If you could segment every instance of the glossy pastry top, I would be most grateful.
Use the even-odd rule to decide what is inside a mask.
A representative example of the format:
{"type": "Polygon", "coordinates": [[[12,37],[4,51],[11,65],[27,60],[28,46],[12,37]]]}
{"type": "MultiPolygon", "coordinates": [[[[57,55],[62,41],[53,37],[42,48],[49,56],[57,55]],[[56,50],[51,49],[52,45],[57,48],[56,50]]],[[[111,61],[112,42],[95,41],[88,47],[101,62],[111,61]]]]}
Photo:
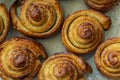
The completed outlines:
{"type": "Polygon", "coordinates": [[[33,37],[43,38],[48,37],[52,35],[57,32],[60,28],[62,24],[63,20],[63,12],[61,7],[58,1],[56,0],[23,0],[22,2],[18,1],[14,2],[12,6],[11,7],[10,11],[12,22],[14,26],[14,28],[15,28],[19,31],[25,35],[33,37]],[[20,6],[20,15],[17,16],[16,10],[19,9],[19,4],[20,6]]]}
{"type": "Polygon", "coordinates": [[[15,37],[17,38],[13,38],[7,41],[0,45],[0,77],[5,80],[30,80],[36,75],[39,70],[41,66],[41,63],[38,58],[41,56],[44,58],[48,57],[47,56],[45,51],[41,44],[39,44],[35,41],[34,40],[20,37],[15,37]]]}
{"type": "Polygon", "coordinates": [[[104,74],[106,76],[110,78],[114,78],[114,80],[120,79],[120,38],[113,38],[111,39],[110,39],[102,43],[98,48],[95,55],[95,60],[96,66],[100,72],[104,74]]]}
{"type": "Polygon", "coordinates": [[[78,57],[70,53],[57,53],[57,54],[50,57],[44,62],[40,71],[38,75],[38,80],[84,80],[86,79],[82,76],[88,72],[90,72],[91,74],[92,70],[90,66],[85,60],[80,57],[78,57]]]}
{"type": "Polygon", "coordinates": [[[105,12],[109,10],[119,2],[120,0],[86,0],[86,2],[88,5],[89,6],[94,9],[101,11],[104,11],[105,12]]]}
{"type": "Polygon", "coordinates": [[[3,3],[0,3],[0,43],[6,38],[10,24],[9,14],[6,7],[3,3]]]}
{"type": "Polygon", "coordinates": [[[62,40],[64,45],[68,51],[79,54],[89,53],[93,50],[100,44],[104,37],[104,30],[108,30],[110,28],[111,22],[110,18],[107,16],[97,11],[93,10],[80,10],[82,11],[78,11],[68,16],[65,21],[62,28],[62,40]]]}

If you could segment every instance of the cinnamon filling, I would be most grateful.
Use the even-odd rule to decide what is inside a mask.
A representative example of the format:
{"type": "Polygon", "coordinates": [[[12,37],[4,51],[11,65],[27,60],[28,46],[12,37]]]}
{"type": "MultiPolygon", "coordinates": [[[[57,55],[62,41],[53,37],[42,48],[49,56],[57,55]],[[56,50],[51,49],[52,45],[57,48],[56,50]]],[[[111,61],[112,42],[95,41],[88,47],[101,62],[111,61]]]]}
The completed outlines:
{"type": "Polygon", "coordinates": [[[89,38],[92,34],[92,32],[90,28],[92,25],[88,23],[85,23],[81,25],[80,26],[78,30],[78,33],[80,37],[84,39],[89,38]]]}

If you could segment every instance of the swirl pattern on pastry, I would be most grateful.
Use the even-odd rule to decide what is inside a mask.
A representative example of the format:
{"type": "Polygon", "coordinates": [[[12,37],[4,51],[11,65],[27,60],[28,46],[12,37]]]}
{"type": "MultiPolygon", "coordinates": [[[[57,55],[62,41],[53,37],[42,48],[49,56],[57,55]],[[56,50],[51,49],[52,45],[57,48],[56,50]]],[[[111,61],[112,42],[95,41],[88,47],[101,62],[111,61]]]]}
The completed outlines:
{"type": "Polygon", "coordinates": [[[120,0],[90,0],[86,0],[86,2],[88,5],[89,6],[94,9],[101,11],[107,11],[111,9],[112,7],[118,3],[118,1],[120,1],[120,0]]]}
{"type": "Polygon", "coordinates": [[[96,66],[100,72],[104,74],[106,76],[110,78],[113,78],[120,79],[120,38],[114,38],[110,39],[101,44],[98,48],[95,55],[95,60],[96,66]]]}
{"type": "Polygon", "coordinates": [[[68,51],[79,54],[82,54],[91,52],[93,50],[100,44],[104,37],[104,29],[107,30],[109,29],[111,22],[110,18],[107,16],[97,11],[93,10],[82,10],[77,12],[76,12],[67,17],[67,18],[64,23],[62,29],[62,40],[64,45],[68,51]]]}
{"type": "Polygon", "coordinates": [[[1,43],[0,50],[0,77],[1,75],[2,79],[7,80],[31,80],[37,73],[41,67],[41,62],[39,61],[39,57],[42,56],[44,58],[48,57],[47,56],[45,51],[41,44],[38,44],[37,42],[30,39],[28,39],[20,37],[15,37],[17,38],[13,38],[7,41],[2,44],[1,43]]]}
{"type": "Polygon", "coordinates": [[[0,3],[0,43],[6,38],[10,24],[9,14],[6,7],[3,3],[0,3]]]}
{"type": "Polygon", "coordinates": [[[57,54],[50,57],[44,62],[39,73],[38,74],[38,80],[85,80],[85,77],[84,79],[83,75],[88,72],[91,73],[92,71],[92,70],[89,64],[84,61],[86,60],[84,60],[80,57],[78,57],[72,54],[68,53],[57,53],[57,54]]]}
{"type": "Polygon", "coordinates": [[[15,28],[19,31],[25,35],[33,37],[44,38],[48,37],[52,35],[57,32],[60,28],[63,22],[63,12],[61,7],[58,1],[56,0],[24,0],[20,5],[20,1],[18,1],[14,2],[12,6],[11,7],[10,11],[12,22],[14,26],[14,28],[15,28]],[[20,12],[17,17],[17,15],[16,10],[19,9],[19,4],[20,6],[20,12]]]}

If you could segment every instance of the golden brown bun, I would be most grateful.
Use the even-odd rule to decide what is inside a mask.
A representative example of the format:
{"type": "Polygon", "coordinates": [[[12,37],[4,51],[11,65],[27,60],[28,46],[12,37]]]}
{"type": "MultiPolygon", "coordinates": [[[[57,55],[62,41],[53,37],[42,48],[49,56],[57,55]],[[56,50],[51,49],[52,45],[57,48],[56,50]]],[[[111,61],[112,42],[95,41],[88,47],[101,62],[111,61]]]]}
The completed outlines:
{"type": "Polygon", "coordinates": [[[86,0],[87,5],[94,9],[105,12],[109,10],[115,5],[119,2],[117,1],[120,1],[120,0],[86,0]]]}
{"type": "Polygon", "coordinates": [[[9,14],[6,7],[3,3],[0,3],[0,43],[6,38],[10,24],[9,14]]]}
{"type": "Polygon", "coordinates": [[[39,73],[38,74],[38,80],[84,80],[86,79],[82,76],[87,73],[91,73],[92,71],[92,70],[89,64],[87,63],[86,62],[83,58],[79,57],[76,56],[76,55],[69,53],[65,52],[67,53],[57,53],[57,54],[50,57],[44,62],[39,73]]]}
{"type": "Polygon", "coordinates": [[[0,45],[0,77],[4,80],[31,80],[37,73],[41,67],[41,62],[39,61],[39,57],[42,56],[44,58],[48,57],[47,56],[45,51],[41,44],[39,44],[31,39],[28,39],[20,37],[15,37],[17,38],[13,38],[7,41],[0,45]]]}
{"type": "Polygon", "coordinates": [[[100,72],[104,74],[105,76],[110,78],[114,78],[114,80],[120,79],[120,38],[113,38],[111,39],[110,39],[101,44],[98,48],[95,55],[95,60],[96,66],[100,72]]]}
{"type": "Polygon", "coordinates": [[[14,28],[15,28],[19,31],[25,35],[33,37],[41,38],[45,38],[50,36],[56,33],[60,28],[63,22],[63,12],[61,7],[58,1],[56,0],[22,0],[24,1],[20,3],[20,1],[15,1],[11,7],[10,11],[12,22],[14,26],[14,28]],[[20,4],[20,13],[18,14],[17,15],[16,11],[18,8],[20,4]]]}
{"type": "Polygon", "coordinates": [[[108,30],[111,24],[111,21],[109,17],[97,11],[93,10],[80,10],[82,11],[78,11],[68,16],[63,25],[62,30],[62,40],[64,45],[68,51],[78,54],[83,54],[91,52],[93,50],[100,44],[104,37],[104,29],[107,30],[108,30]]]}

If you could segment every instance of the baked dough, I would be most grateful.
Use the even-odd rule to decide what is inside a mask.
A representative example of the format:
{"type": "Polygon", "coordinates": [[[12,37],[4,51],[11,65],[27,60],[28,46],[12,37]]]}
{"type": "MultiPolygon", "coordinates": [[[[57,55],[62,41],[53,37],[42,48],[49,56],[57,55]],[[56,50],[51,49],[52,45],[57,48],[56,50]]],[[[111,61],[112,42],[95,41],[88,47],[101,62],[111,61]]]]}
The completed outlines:
{"type": "Polygon", "coordinates": [[[0,3],[0,42],[1,44],[6,37],[9,29],[10,23],[9,14],[6,7],[3,3],[0,3]]]}
{"type": "Polygon", "coordinates": [[[105,12],[109,10],[119,2],[120,0],[86,0],[87,5],[94,9],[105,12]]]}
{"type": "Polygon", "coordinates": [[[46,52],[45,51],[45,50],[42,45],[31,39],[29,39],[21,37],[17,37],[13,38],[7,41],[0,45],[0,77],[4,80],[29,80],[33,79],[41,67],[41,63],[39,59],[40,56],[44,58],[48,57],[47,56],[46,52]]]}
{"type": "Polygon", "coordinates": [[[62,28],[62,40],[64,45],[68,51],[78,54],[82,54],[89,53],[95,49],[100,44],[104,38],[104,30],[108,30],[110,28],[111,22],[110,17],[107,16],[97,11],[93,10],[80,10],[82,11],[78,11],[68,16],[65,21],[62,28]]]}
{"type": "Polygon", "coordinates": [[[79,57],[76,56],[76,55],[66,52],[64,53],[60,52],[62,53],[57,53],[57,54],[50,57],[44,62],[38,75],[38,80],[84,80],[86,79],[82,76],[87,73],[91,73],[92,71],[91,67],[90,66],[83,58],[79,57]]]}
{"type": "Polygon", "coordinates": [[[117,38],[113,38],[106,41],[101,44],[98,48],[95,54],[95,62],[96,66],[101,73],[107,77],[112,78],[115,80],[119,80],[120,78],[120,38],[119,37],[117,38]]]}
{"type": "Polygon", "coordinates": [[[11,7],[10,11],[12,22],[13,25],[15,29],[16,29],[25,35],[33,37],[42,38],[44,38],[49,37],[57,32],[60,28],[63,22],[63,12],[61,7],[58,1],[59,0],[25,0],[21,1],[21,2],[17,0],[18,1],[15,1],[11,7]],[[18,13],[15,12],[18,11],[18,13]],[[20,5],[20,10],[19,8],[20,5]]]}

